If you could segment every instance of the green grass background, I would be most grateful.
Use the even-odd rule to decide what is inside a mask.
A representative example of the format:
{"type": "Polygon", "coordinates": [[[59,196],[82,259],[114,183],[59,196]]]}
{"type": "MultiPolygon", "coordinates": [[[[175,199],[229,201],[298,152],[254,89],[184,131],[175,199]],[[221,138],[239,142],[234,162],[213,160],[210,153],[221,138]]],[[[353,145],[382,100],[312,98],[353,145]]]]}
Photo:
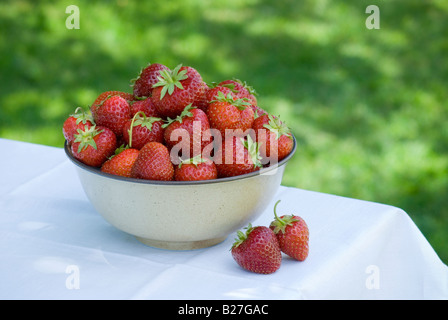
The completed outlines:
{"type": "Polygon", "coordinates": [[[327,0],[226,0],[78,1],[4,1],[0,1],[0,137],[62,147],[63,143],[61,128],[63,121],[77,106],[89,106],[98,94],[107,90],[130,90],[130,82],[148,62],[158,62],[173,67],[180,63],[195,67],[207,82],[236,78],[244,79],[259,92],[259,105],[282,118],[291,128],[299,143],[298,151],[287,167],[283,184],[300,188],[394,205],[404,209],[412,218],[444,262],[448,263],[448,156],[448,32],[448,2],[444,0],[368,0],[331,1],[327,0]],[[367,30],[365,8],[372,3],[380,8],[380,30],[367,30]],[[67,18],[66,7],[73,4],[80,8],[80,29],[67,30],[65,23],[67,18]]]}

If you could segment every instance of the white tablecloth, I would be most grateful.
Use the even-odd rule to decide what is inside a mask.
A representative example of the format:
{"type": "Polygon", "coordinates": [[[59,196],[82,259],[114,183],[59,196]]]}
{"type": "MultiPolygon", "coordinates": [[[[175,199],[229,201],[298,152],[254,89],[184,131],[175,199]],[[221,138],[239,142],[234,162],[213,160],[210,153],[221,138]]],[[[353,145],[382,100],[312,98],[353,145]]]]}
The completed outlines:
{"type": "Polygon", "coordinates": [[[386,205],[282,186],[272,202],[252,225],[268,225],[273,217],[273,204],[278,199],[282,200],[279,210],[283,213],[295,213],[305,218],[310,230],[310,253],[306,261],[300,262],[284,257],[281,268],[272,275],[259,275],[242,270],[232,258],[229,250],[236,234],[231,234],[223,243],[209,248],[189,251],[170,251],[148,247],[131,236],[112,227],[96,212],[85,196],[72,163],[67,159],[63,149],[0,139],[0,291],[1,299],[247,299],[448,299],[448,267],[442,262],[408,215],[401,209],[386,205]]]}

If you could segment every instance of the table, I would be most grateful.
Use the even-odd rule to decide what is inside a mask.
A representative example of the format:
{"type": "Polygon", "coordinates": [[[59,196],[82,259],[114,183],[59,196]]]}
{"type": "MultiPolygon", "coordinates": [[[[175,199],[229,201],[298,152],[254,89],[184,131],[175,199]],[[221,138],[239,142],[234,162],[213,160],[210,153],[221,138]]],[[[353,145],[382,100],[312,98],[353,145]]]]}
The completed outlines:
{"type": "Polygon", "coordinates": [[[281,268],[273,274],[267,275],[254,274],[241,269],[232,258],[229,250],[236,235],[232,234],[222,243],[209,248],[186,251],[170,251],[148,247],[138,241],[134,237],[112,227],[95,211],[85,196],[72,163],[67,159],[63,149],[4,139],[0,139],[0,178],[0,299],[177,299],[210,300],[362,299],[448,299],[448,268],[440,259],[405,211],[393,206],[281,186],[273,201],[252,225],[268,225],[273,217],[273,206],[276,200],[282,200],[278,210],[284,213],[296,213],[304,218],[310,228],[310,253],[306,261],[298,262],[284,256],[281,268]]]}

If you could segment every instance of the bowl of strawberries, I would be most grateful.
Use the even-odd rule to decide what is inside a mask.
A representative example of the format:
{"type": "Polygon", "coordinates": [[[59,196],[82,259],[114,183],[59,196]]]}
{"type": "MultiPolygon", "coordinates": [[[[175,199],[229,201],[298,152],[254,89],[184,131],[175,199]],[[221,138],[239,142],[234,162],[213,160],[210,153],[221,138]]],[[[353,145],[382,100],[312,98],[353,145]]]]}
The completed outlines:
{"type": "Polygon", "coordinates": [[[65,151],[69,159],[74,163],[82,186],[89,200],[98,213],[113,226],[134,236],[144,244],[154,247],[173,250],[187,250],[212,246],[225,240],[228,235],[256,219],[265,209],[280,186],[286,164],[294,154],[297,146],[296,139],[282,120],[277,116],[273,116],[257,105],[257,99],[252,88],[240,80],[225,80],[208,86],[197,70],[191,67],[179,65],[173,69],[154,62],[144,68],[135,80],[132,93],[117,91],[101,92],[88,109],[78,108],[65,121],[62,129],[65,140],[65,151]]]}

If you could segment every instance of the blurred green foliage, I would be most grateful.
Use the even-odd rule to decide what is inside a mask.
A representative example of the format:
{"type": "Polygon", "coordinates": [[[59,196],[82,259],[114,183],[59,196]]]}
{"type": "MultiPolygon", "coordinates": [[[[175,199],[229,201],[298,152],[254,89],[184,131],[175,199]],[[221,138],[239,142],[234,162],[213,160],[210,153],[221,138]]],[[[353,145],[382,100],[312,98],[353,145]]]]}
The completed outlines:
{"type": "Polygon", "coordinates": [[[158,62],[173,67],[180,63],[195,67],[207,82],[238,78],[246,81],[256,89],[260,106],[281,117],[291,128],[299,142],[299,150],[287,167],[283,184],[290,186],[389,204],[403,208],[412,218],[446,264],[448,260],[448,156],[448,103],[448,36],[448,2],[444,0],[336,1],[312,0],[240,0],[214,1],[210,0],[94,1],[81,0],[59,1],[4,1],[0,2],[0,137],[62,147],[63,143],[61,128],[63,121],[77,106],[89,106],[99,93],[108,90],[131,91],[130,82],[148,62],[158,62]],[[368,30],[365,25],[366,7],[375,3],[380,9],[380,30],[368,30]],[[80,29],[66,29],[66,6],[77,5],[80,11],[80,29]]]}

